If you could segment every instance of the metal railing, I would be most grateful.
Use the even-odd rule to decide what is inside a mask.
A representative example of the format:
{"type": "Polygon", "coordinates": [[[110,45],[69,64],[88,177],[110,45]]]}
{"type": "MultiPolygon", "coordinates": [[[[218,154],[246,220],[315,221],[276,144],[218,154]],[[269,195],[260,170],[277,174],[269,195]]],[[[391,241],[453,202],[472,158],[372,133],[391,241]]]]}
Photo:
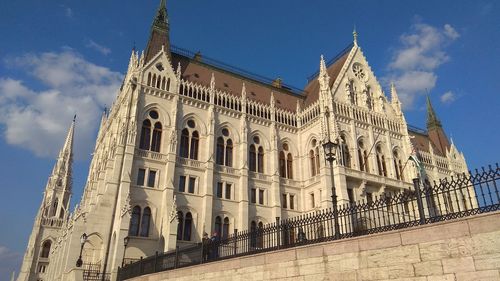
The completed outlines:
{"type": "Polygon", "coordinates": [[[101,264],[99,263],[88,263],[83,265],[83,280],[86,281],[110,281],[110,275],[109,273],[105,273],[101,271],[101,264]]]}
{"type": "MultiPolygon", "coordinates": [[[[500,210],[500,167],[496,164],[480,171],[471,172],[432,183],[415,179],[413,190],[405,190],[398,193],[385,192],[378,197],[338,206],[338,214],[340,239],[406,228],[488,212],[500,210]]],[[[335,240],[335,231],[334,214],[331,208],[284,220],[277,217],[274,223],[244,231],[236,231],[224,239],[208,239],[191,247],[154,255],[125,266],[118,271],[118,280],[124,280],[141,275],[224,259],[315,243],[335,240]]]]}

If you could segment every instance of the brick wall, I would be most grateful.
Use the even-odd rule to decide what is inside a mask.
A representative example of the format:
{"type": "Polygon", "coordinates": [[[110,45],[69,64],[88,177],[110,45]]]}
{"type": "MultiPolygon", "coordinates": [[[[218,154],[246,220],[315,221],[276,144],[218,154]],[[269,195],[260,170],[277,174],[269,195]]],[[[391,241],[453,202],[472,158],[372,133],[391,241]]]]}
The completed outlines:
{"type": "Polygon", "coordinates": [[[228,280],[392,280],[436,281],[441,280],[500,280],[500,211],[450,222],[443,222],[401,231],[397,231],[295,248],[195,266],[140,277],[130,280],[139,281],[147,281],[174,280],[178,281],[199,280],[215,281],[228,280]]]}

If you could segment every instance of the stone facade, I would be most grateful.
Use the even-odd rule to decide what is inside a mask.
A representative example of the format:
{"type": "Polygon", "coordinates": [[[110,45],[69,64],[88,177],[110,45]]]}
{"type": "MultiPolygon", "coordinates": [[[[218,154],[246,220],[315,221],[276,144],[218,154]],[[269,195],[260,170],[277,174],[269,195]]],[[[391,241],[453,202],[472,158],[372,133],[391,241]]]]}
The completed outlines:
{"type": "Polygon", "coordinates": [[[234,280],[340,280],[351,281],[374,280],[440,281],[454,280],[459,281],[500,280],[500,213],[497,212],[458,220],[438,223],[395,232],[391,232],[301,247],[211,263],[133,278],[131,281],[155,281],[170,280],[174,281],[201,280],[211,281],[234,280]]]}
{"type": "MultiPolygon", "coordinates": [[[[378,196],[388,196],[412,186],[411,179],[418,177],[414,163],[406,160],[413,154],[421,161],[426,173],[425,177],[431,181],[467,171],[466,160],[453,143],[433,143],[433,136],[446,137],[429,102],[429,131],[410,130],[403,114],[395,85],[391,87],[390,100],[385,94],[356,40],[328,64],[321,56],[317,74],[312,77],[303,91],[297,91],[283,84],[280,79],[269,82],[209,63],[199,53],[193,56],[171,49],[165,1],[161,2],[152,27],[147,49],[140,54],[134,50],[121,88],[111,108],[103,114],[83,196],[73,212],[69,214],[66,207],[63,216],[39,211],[18,280],[72,280],[80,250],[80,236],[85,232],[88,238],[83,247],[84,266],[91,264],[114,275],[123,260],[127,261],[199,242],[204,232],[216,231],[224,236],[236,229],[243,230],[275,221],[275,217],[288,218],[332,206],[331,170],[324,158],[323,144],[329,140],[337,142],[337,159],[332,168],[339,204],[360,200],[372,200],[378,196]],[[39,234],[48,228],[38,222],[61,218],[60,224],[51,235],[39,234]],[[41,244],[51,240],[50,255],[43,261],[38,259],[41,244]],[[44,272],[37,273],[41,261],[49,266],[44,272]],[[124,248],[124,237],[130,239],[124,248]]],[[[398,267],[394,271],[404,271],[407,267],[398,267]]],[[[48,183],[47,192],[54,188],[48,183]]],[[[67,195],[59,194],[60,201],[67,195]]]]}

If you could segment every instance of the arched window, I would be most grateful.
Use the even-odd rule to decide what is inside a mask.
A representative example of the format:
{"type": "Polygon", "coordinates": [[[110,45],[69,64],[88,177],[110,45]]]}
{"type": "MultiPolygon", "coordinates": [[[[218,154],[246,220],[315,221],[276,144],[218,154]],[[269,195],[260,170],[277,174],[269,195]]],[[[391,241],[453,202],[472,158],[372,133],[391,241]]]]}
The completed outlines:
{"type": "Polygon", "coordinates": [[[253,138],[253,142],[250,146],[249,153],[249,169],[252,171],[262,173],[264,172],[264,150],[262,146],[260,144],[260,140],[259,136],[254,136],[253,138]]]}
{"type": "Polygon", "coordinates": [[[167,78],[163,77],[162,82],[161,89],[164,90],[165,90],[166,79],[167,78]]]}
{"type": "Polygon", "coordinates": [[[394,160],[394,164],[396,179],[403,180],[404,180],[403,169],[402,161],[399,154],[397,150],[396,149],[393,153],[394,160]]]}
{"type": "Polygon", "coordinates": [[[222,234],[222,238],[225,239],[227,239],[229,235],[230,224],[229,223],[229,219],[230,218],[226,217],[225,216],[224,221],[222,234]]]}
{"type": "Polygon", "coordinates": [[[184,220],[184,216],[182,212],[180,211],[178,211],[177,214],[178,221],[177,236],[177,240],[182,240],[183,236],[183,230],[184,220]]]}
{"type": "Polygon", "coordinates": [[[257,225],[255,221],[252,221],[251,224],[251,234],[250,247],[255,248],[257,244],[257,225]]]}
{"type": "Polygon", "coordinates": [[[252,171],[256,172],[257,170],[257,166],[256,164],[257,160],[257,156],[255,146],[254,144],[251,144],[249,150],[249,167],[250,171],[252,171]]]}
{"type": "Polygon", "coordinates": [[[196,160],[198,159],[198,153],[199,139],[199,135],[197,131],[194,131],[192,134],[190,149],[190,157],[188,158],[196,160]]]}
{"type": "Polygon", "coordinates": [[[149,86],[151,86],[151,73],[148,73],[147,84],[149,86]]]}
{"type": "Polygon", "coordinates": [[[260,222],[258,224],[258,230],[257,243],[257,247],[262,248],[263,248],[263,224],[264,223],[260,222]]]}
{"type": "Polygon", "coordinates": [[[232,167],[233,155],[233,144],[231,139],[228,139],[226,143],[225,163],[226,166],[232,167]]]}
{"type": "Polygon", "coordinates": [[[161,82],[161,76],[159,75],[157,80],[156,87],[157,88],[159,88],[160,90],[161,82]]]}
{"type": "Polygon", "coordinates": [[[382,148],[380,144],[378,144],[376,148],[376,154],[377,162],[378,174],[383,176],[387,176],[387,172],[386,168],[385,157],[383,154],[382,148]]]}
{"type": "Polygon", "coordinates": [[[281,150],[279,154],[279,158],[280,176],[282,177],[292,179],[293,177],[293,159],[292,155],[289,151],[289,147],[287,143],[282,144],[282,152],[281,150]]]}
{"type": "Polygon", "coordinates": [[[286,164],[285,155],[283,151],[280,151],[279,156],[279,160],[280,176],[282,177],[286,177],[286,164]]]}
{"type": "Polygon", "coordinates": [[[166,90],[169,91],[170,89],[170,78],[168,78],[167,81],[166,86],[166,90]]]}
{"type": "Polygon", "coordinates": [[[141,209],[139,206],[135,206],[132,211],[132,213],[129,228],[129,236],[138,236],[139,232],[139,228],[140,224],[141,209]]]}
{"type": "Polygon", "coordinates": [[[189,152],[189,133],[188,129],[183,129],[181,133],[180,150],[180,157],[187,158],[188,158],[189,152]]]}
{"type": "Polygon", "coordinates": [[[261,145],[258,149],[258,160],[257,158],[258,166],[258,172],[260,173],[264,173],[264,150],[262,146],[261,145]]]}
{"type": "Polygon", "coordinates": [[[358,142],[358,158],[361,171],[370,172],[369,165],[368,153],[365,147],[365,145],[362,139],[361,138],[358,142]]]}
{"type": "Polygon", "coordinates": [[[216,151],[216,164],[221,165],[229,166],[230,167],[232,166],[233,156],[233,143],[231,139],[229,137],[229,133],[228,129],[224,128],[221,131],[222,136],[221,136],[217,138],[216,151]]]}
{"type": "Polygon", "coordinates": [[[161,123],[160,122],[156,122],[154,126],[151,145],[151,151],[160,152],[161,141],[162,127],[161,123]]]}
{"type": "Polygon", "coordinates": [[[348,144],[347,143],[345,135],[341,135],[341,139],[340,148],[342,164],[343,165],[350,168],[351,166],[351,162],[348,144]]]}
{"type": "Polygon", "coordinates": [[[293,161],[292,154],[290,153],[288,153],[287,158],[287,178],[292,179],[293,179],[293,161]]]}
{"type": "Polygon", "coordinates": [[[217,139],[216,154],[216,164],[223,165],[224,155],[224,140],[222,137],[218,137],[217,139]]]}
{"type": "Polygon", "coordinates": [[[156,85],[156,74],[153,75],[152,83],[152,87],[155,87],[156,85]]]}
{"type": "Polygon", "coordinates": [[[40,255],[41,258],[48,258],[50,253],[51,246],[51,242],[50,240],[46,240],[42,245],[42,249],[40,255]]]}
{"type": "Polygon", "coordinates": [[[321,173],[320,172],[320,159],[319,150],[319,146],[316,146],[315,151],[316,168],[317,174],[321,173]]]}
{"type": "Polygon", "coordinates": [[[218,234],[219,235],[223,234],[222,233],[222,220],[220,216],[217,216],[215,219],[215,225],[214,229],[218,234]]]}
{"type": "Polygon", "coordinates": [[[151,123],[149,119],[147,119],[143,121],[141,132],[140,145],[139,144],[140,149],[149,150],[150,146],[151,128],[151,123]]]}
{"type": "Polygon", "coordinates": [[[52,211],[51,216],[55,216],[57,212],[58,204],[58,198],[55,198],[55,202],[54,200],[52,211]]]}
{"type": "Polygon", "coordinates": [[[149,236],[149,232],[151,215],[151,210],[149,207],[145,207],[143,211],[141,223],[141,231],[140,236],[144,237],[148,237],[149,236]]]}
{"type": "Polygon", "coordinates": [[[184,231],[183,240],[186,241],[191,241],[192,225],[192,216],[190,212],[189,211],[186,215],[184,222],[184,231]]]}
{"type": "Polygon", "coordinates": [[[311,176],[315,176],[316,174],[316,163],[314,150],[311,149],[309,153],[310,167],[311,172],[311,176]]]}

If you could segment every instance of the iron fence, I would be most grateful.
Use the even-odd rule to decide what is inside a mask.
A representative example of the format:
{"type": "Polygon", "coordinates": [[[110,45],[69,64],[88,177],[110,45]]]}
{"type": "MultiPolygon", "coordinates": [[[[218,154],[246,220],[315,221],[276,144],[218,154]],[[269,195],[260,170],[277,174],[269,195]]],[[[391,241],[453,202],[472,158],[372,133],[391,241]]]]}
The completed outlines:
{"type": "Polygon", "coordinates": [[[86,281],[110,281],[110,275],[111,274],[102,272],[101,269],[100,263],[86,263],[88,264],[83,264],[83,280],[86,281]]]}
{"type": "MultiPolygon", "coordinates": [[[[405,190],[397,193],[385,192],[376,198],[358,201],[338,206],[337,210],[340,239],[405,228],[500,210],[500,191],[498,186],[500,179],[500,169],[498,164],[485,168],[432,183],[426,180],[422,182],[418,179],[414,179],[414,190],[405,190]]],[[[277,217],[276,222],[244,231],[236,231],[225,239],[219,239],[208,240],[190,247],[160,254],[137,261],[120,268],[118,272],[118,280],[124,280],[141,275],[224,259],[263,252],[321,242],[335,240],[335,232],[334,213],[332,209],[325,209],[300,216],[283,220],[277,217]]]]}

